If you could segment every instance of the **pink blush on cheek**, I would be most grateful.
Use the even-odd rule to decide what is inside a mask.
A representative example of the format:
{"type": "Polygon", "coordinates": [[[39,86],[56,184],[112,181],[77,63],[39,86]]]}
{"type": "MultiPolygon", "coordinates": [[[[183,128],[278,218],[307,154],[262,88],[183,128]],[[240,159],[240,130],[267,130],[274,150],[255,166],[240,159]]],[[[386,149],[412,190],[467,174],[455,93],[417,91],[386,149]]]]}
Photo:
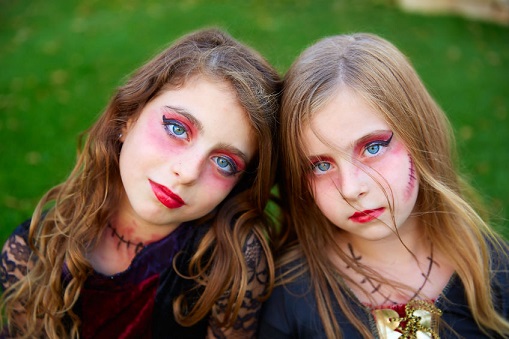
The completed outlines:
{"type": "Polygon", "coordinates": [[[387,179],[387,180],[391,181],[390,177],[391,178],[399,175],[397,172],[401,170],[402,164],[407,162],[408,153],[404,146],[400,142],[392,141],[390,149],[388,149],[386,154],[383,155],[382,159],[376,161],[371,167],[377,171],[382,177],[387,179]]]}
{"type": "Polygon", "coordinates": [[[417,180],[414,163],[408,151],[401,142],[395,143],[391,152],[393,156],[392,159],[394,163],[392,168],[401,168],[405,162],[408,167],[408,175],[407,182],[404,193],[404,199],[408,201],[413,196],[416,186],[417,180]]]}
{"type": "Polygon", "coordinates": [[[391,186],[395,185],[393,189],[399,186],[402,190],[403,196],[401,197],[407,201],[412,198],[413,195],[417,186],[417,179],[414,164],[408,151],[401,142],[393,142],[392,146],[379,162],[373,167],[382,177],[382,181],[385,182],[391,186]],[[407,181],[405,183],[401,182],[403,180],[407,181]]]}
{"type": "Polygon", "coordinates": [[[153,149],[162,154],[167,155],[175,156],[180,154],[185,151],[185,145],[182,141],[171,138],[164,129],[164,127],[159,122],[155,122],[151,125],[148,125],[145,131],[146,139],[143,143],[149,147],[153,147],[153,149]]]}
{"type": "Polygon", "coordinates": [[[203,179],[202,185],[206,188],[206,192],[211,194],[216,194],[219,192],[226,192],[225,197],[232,189],[238,181],[235,177],[223,177],[219,172],[213,173],[215,169],[210,169],[206,174],[203,179]]]}

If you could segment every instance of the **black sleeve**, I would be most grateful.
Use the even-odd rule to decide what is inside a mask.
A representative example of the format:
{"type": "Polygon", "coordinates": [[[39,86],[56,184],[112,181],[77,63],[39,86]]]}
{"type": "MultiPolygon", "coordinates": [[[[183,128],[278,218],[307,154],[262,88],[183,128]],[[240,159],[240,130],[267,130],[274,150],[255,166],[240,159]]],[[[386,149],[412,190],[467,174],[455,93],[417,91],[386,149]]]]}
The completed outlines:
{"type": "Polygon", "coordinates": [[[2,248],[0,266],[0,283],[3,291],[26,275],[27,268],[30,264],[30,257],[31,251],[28,245],[28,232],[30,224],[30,219],[17,227],[7,240],[2,248]]]}

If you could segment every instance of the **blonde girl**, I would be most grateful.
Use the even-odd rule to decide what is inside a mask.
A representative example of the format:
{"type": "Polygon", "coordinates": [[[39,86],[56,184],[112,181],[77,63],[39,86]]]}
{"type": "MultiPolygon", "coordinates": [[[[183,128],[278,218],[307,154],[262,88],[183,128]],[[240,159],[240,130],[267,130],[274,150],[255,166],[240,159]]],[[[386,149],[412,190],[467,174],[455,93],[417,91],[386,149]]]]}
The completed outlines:
{"type": "Polygon", "coordinates": [[[359,33],[324,38],[304,51],[292,65],[284,79],[281,120],[282,173],[281,196],[287,205],[287,242],[280,260],[280,283],[264,307],[260,333],[260,338],[454,338],[509,337],[509,264],[507,244],[476,211],[472,202],[471,190],[460,177],[455,167],[453,134],[446,116],[429,94],[405,56],[389,42],[375,35],[359,33]]]}

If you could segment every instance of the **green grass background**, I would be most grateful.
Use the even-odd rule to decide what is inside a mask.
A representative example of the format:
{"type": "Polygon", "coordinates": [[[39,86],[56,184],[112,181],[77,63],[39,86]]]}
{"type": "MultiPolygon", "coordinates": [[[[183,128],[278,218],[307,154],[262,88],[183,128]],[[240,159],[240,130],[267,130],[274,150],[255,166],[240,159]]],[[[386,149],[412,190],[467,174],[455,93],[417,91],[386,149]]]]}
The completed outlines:
{"type": "Polygon", "coordinates": [[[166,1],[138,0],[79,1],[61,0],[0,0],[0,239],[1,243],[17,224],[29,217],[37,201],[46,190],[65,179],[75,160],[77,135],[91,124],[101,112],[115,88],[125,80],[125,76],[181,35],[204,26],[219,26],[260,51],[283,73],[302,49],[323,36],[360,31],[374,32],[390,40],[408,55],[432,94],[449,115],[455,129],[460,153],[460,167],[483,196],[494,216],[497,227],[509,236],[508,218],[509,184],[506,175],[509,165],[509,149],[506,144],[509,133],[509,27],[445,15],[428,16],[401,12],[394,0],[296,0],[223,0],[170,0],[166,1]]]}

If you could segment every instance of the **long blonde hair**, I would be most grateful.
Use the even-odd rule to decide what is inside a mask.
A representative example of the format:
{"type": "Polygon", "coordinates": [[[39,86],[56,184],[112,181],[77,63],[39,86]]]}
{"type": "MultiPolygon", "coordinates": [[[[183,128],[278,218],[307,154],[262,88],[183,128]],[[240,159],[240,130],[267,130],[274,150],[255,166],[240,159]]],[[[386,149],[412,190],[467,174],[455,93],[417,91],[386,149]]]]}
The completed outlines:
{"type": "Polygon", "coordinates": [[[305,50],[291,66],[284,79],[281,119],[281,193],[288,215],[286,226],[287,250],[281,258],[280,264],[284,265],[303,257],[306,264],[286,274],[282,279],[288,281],[305,272],[310,275],[319,311],[327,336],[331,338],[341,337],[341,330],[335,319],[332,305],[337,302],[344,313],[366,338],[372,337],[369,331],[351,312],[339,286],[344,283],[335,278],[338,273],[323,248],[333,248],[347,264],[352,260],[334,244],[331,226],[315,204],[306,175],[309,170],[309,161],[305,156],[302,132],[314,114],[334,96],[340,86],[351,88],[376,109],[406,146],[414,163],[420,186],[416,205],[425,233],[435,248],[444,253],[452,264],[465,287],[467,299],[475,320],[483,331],[492,330],[503,335],[509,335],[509,321],[496,312],[492,299],[489,243],[497,251],[502,251],[505,244],[474,208],[472,190],[459,175],[455,167],[456,158],[453,132],[446,116],[430,95],[406,57],[390,42],[371,34],[359,33],[324,38],[305,50]],[[332,300],[329,289],[336,300],[332,300]]]}
{"type": "Polygon", "coordinates": [[[205,29],[184,36],[137,70],[124,85],[119,88],[98,120],[89,130],[75,167],[66,181],[48,191],[38,204],[32,217],[29,234],[29,242],[36,259],[24,278],[5,291],[3,308],[7,315],[8,324],[12,325],[21,304],[26,318],[23,331],[26,337],[34,335],[42,327],[45,335],[53,338],[78,337],[80,321],[73,309],[85,281],[93,270],[84,254],[90,249],[116,210],[123,188],[119,173],[119,153],[121,145],[119,135],[129,119],[138,116],[145,105],[166,89],[182,86],[193,76],[199,74],[230,84],[234,90],[238,100],[247,113],[257,138],[258,152],[245,174],[218,208],[203,219],[212,219],[212,226],[201,242],[190,266],[190,271],[181,274],[192,276],[201,284],[205,285],[203,292],[194,306],[184,312],[177,301],[174,305],[176,320],[185,325],[192,325],[207,315],[216,301],[228,288],[231,292],[225,310],[224,324],[231,325],[237,315],[247,288],[247,271],[242,249],[248,235],[255,235],[261,244],[268,264],[269,278],[269,292],[273,282],[273,262],[265,236],[272,231],[264,211],[274,181],[276,152],[273,141],[275,137],[281,79],[277,72],[260,54],[218,29],[205,29]],[[65,286],[62,281],[63,264],[68,268],[70,279],[65,286]]]}

